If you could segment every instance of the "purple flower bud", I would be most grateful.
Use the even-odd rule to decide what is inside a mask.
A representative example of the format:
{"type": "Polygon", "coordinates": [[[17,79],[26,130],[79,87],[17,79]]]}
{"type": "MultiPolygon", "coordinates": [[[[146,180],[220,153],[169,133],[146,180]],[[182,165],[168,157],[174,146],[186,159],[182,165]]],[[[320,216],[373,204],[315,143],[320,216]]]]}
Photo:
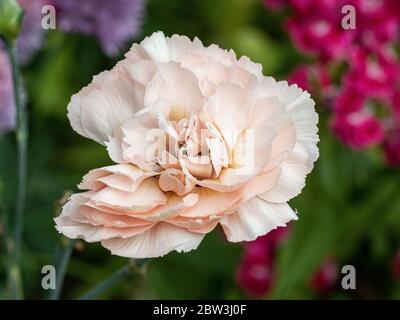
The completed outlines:
{"type": "Polygon", "coordinates": [[[41,11],[43,6],[47,4],[51,4],[49,0],[18,0],[18,2],[24,10],[24,15],[22,23],[22,29],[20,34],[18,38],[18,59],[21,64],[27,63],[34,53],[42,47],[43,43],[44,29],[42,28],[41,21],[43,16],[41,11]]]}
{"type": "Polygon", "coordinates": [[[16,111],[13,93],[13,89],[11,69],[8,57],[4,49],[0,48],[0,134],[9,131],[15,127],[16,119],[16,111]]]}

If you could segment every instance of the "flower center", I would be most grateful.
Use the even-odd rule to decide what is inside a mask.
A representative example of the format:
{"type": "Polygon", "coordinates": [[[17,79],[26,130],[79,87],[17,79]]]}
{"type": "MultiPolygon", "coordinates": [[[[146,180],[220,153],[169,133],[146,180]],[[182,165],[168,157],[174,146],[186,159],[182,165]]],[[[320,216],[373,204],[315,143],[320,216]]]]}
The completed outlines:
{"type": "Polygon", "coordinates": [[[180,170],[185,176],[192,177],[196,179],[208,179],[217,177],[222,169],[222,164],[221,155],[226,153],[226,148],[221,136],[216,128],[206,121],[201,119],[196,113],[189,118],[185,118],[181,119],[176,122],[169,121],[164,126],[164,131],[168,133],[167,145],[166,152],[160,162],[160,165],[165,169],[171,169],[180,170]]]}

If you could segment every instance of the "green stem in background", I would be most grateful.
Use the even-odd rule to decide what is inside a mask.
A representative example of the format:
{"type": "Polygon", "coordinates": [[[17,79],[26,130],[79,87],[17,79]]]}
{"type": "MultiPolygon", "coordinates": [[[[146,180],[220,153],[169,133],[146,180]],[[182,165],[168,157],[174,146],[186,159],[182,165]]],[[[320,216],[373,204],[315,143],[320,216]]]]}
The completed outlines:
{"type": "Polygon", "coordinates": [[[8,215],[6,211],[5,200],[4,202],[3,193],[4,193],[3,184],[2,180],[0,175],[0,238],[3,237],[4,239],[4,243],[8,243],[9,234],[8,232],[9,230],[8,215]]]}
{"type": "Polygon", "coordinates": [[[56,289],[51,291],[49,295],[49,300],[58,300],[61,294],[62,289],[66,272],[71,255],[76,241],[74,240],[68,239],[68,241],[64,248],[62,252],[60,252],[59,258],[56,264],[56,289]]]}
{"type": "Polygon", "coordinates": [[[89,291],[80,297],[79,300],[88,300],[92,299],[96,297],[104,291],[111,287],[120,281],[130,273],[131,268],[132,267],[128,264],[115,272],[109,277],[89,291]]]}
{"type": "Polygon", "coordinates": [[[15,42],[11,44],[7,42],[7,47],[11,64],[12,70],[15,103],[17,111],[17,123],[16,134],[18,157],[17,161],[18,165],[18,186],[16,204],[16,211],[14,231],[14,245],[11,266],[11,272],[10,274],[14,289],[13,296],[16,299],[23,299],[23,291],[20,267],[21,252],[23,228],[23,217],[25,208],[26,192],[27,158],[28,126],[28,120],[25,103],[22,100],[22,85],[17,60],[17,52],[15,42]]]}
{"type": "MultiPolygon", "coordinates": [[[[8,221],[8,216],[6,210],[5,202],[3,196],[3,186],[2,181],[0,176],[0,238],[3,238],[2,244],[6,255],[9,259],[11,256],[11,250],[13,247],[13,239],[9,233],[10,227],[8,221]]],[[[9,281],[9,290],[14,293],[18,290],[14,282],[9,281]]],[[[10,266],[8,266],[8,274],[10,280],[12,272],[10,266]]]]}
{"type": "Polygon", "coordinates": [[[142,268],[148,263],[149,259],[141,259],[139,260],[132,260],[125,266],[118,270],[109,277],[89,291],[80,297],[79,300],[89,300],[95,298],[106,290],[119,282],[124,278],[130,274],[133,266],[137,267],[142,268]]]}

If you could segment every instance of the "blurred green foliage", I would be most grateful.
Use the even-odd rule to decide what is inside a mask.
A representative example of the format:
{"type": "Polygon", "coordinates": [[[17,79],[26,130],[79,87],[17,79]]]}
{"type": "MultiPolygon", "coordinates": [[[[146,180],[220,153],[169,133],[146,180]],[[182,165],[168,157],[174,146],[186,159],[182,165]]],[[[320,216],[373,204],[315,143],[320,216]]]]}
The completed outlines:
{"type": "MultiPolygon", "coordinates": [[[[310,276],[325,258],[334,256],[340,265],[349,264],[356,266],[359,288],[354,291],[335,290],[331,298],[400,298],[400,284],[392,279],[390,261],[400,244],[400,217],[399,170],[385,167],[376,149],[362,153],[353,152],[339,144],[329,133],[326,111],[320,109],[320,157],[303,193],[290,204],[298,210],[300,219],[293,224],[293,236],[278,252],[276,281],[269,298],[314,298],[309,286],[310,276]]],[[[29,98],[30,125],[28,195],[24,233],[23,262],[23,274],[28,298],[42,298],[46,295],[40,286],[42,265],[53,264],[61,243],[52,219],[57,213],[59,200],[66,191],[76,191],[76,185],[89,169],[111,164],[103,147],[78,135],[71,129],[66,116],[66,107],[70,97],[91,81],[92,76],[103,70],[111,68],[122,55],[111,60],[104,55],[95,40],[78,35],[64,34],[54,31],[47,35],[46,45],[29,66],[22,69],[29,98]]],[[[155,31],[162,30],[168,35],[176,33],[199,37],[206,44],[216,43],[225,48],[232,48],[240,55],[246,55],[263,65],[264,74],[283,79],[303,58],[293,47],[281,27],[282,14],[267,12],[258,0],[177,0],[169,1],[149,0],[147,6],[147,13],[141,39],[155,31]]],[[[236,267],[240,259],[241,246],[227,242],[218,228],[200,245],[199,250],[185,254],[172,253],[149,263],[145,277],[139,272],[103,294],[100,298],[168,298],[172,299],[205,298],[241,298],[245,297],[234,281],[236,267]]],[[[126,263],[126,259],[112,256],[97,244],[79,243],[70,263],[62,297],[67,299],[77,297],[126,263]]],[[[0,170],[6,209],[12,219],[16,177],[14,136],[10,134],[0,139],[0,170]]],[[[0,266],[0,280],[5,276],[5,259],[1,255],[0,266]]]]}

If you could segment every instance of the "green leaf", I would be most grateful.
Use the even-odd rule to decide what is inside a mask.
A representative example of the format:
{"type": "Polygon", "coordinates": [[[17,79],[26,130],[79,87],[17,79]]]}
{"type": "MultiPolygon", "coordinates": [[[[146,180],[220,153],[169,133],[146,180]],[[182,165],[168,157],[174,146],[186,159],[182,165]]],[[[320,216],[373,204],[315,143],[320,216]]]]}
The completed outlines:
{"type": "Polygon", "coordinates": [[[6,39],[7,41],[12,42],[16,39],[20,31],[23,12],[22,8],[19,5],[16,0],[0,0],[0,35],[6,39]]]}
{"type": "Polygon", "coordinates": [[[303,297],[307,292],[309,281],[312,274],[321,262],[332,254],[332,251],[335,240],[337,223],[335,210],[328,205],[316,203],[311,206],[309,202],[304,208],[299,208],[299,219],[293,226],[293,234],[288,242],[279,249],[277,259],[277,274],[275,287],[270,297],[276,299],[289,299],[303,297]]]}
{"type": "Polygon", "coordinates": [[[217,229],[206,236],[203,242],[198,249],[185,254],[174,252],[162,258],[153,260],[149,266],[148,272],[145,278],[145,285],[154,292],[157,298],[164,299],[221,299],[226,298],[225,294],[232,291],[233,282],[235,269],[238,263],[241,249],[241,245],[228,244],[223,238],[217,229]]]}

